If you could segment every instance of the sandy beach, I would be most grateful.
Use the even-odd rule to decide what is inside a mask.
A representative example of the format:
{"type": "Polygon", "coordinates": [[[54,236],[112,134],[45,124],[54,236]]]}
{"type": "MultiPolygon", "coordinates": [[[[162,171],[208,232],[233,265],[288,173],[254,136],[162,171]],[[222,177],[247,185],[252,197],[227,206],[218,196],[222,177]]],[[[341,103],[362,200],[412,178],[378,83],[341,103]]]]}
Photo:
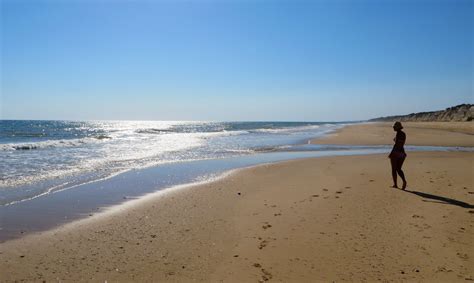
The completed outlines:
{"type": "MultiPolygon", "coordinates": [[[[474,126],[472,122],[403,122],[404,130],[407,135],[406,145],[431,146],[459,146],[474,147],[474,126]]],[[[387,123],[367,123],[354,125],[340,129],[331,134],[320,139],[314,139],[311,143],[318,144],[341,144],[364,145],[388,145],[393,143],[394,132],[392,128],[393,123],[387,123]]]]}
{"type": "MultiPolygon", "coordinates": [[[[60,228],[0,244],[0,281],[126,282],[136,281],[175,282],[245,282],[390,281],[463,282],[474,279],[474,205],[473,168],[474,152],[409,152],[404,168],[408,181],[408,191],[392,189],[389,162],[386,155],[329,157],[290,161],[239,170],[214,182],[158,193],[60,228]]],[[[468,131],[445,128],[414,127],[405,125],[409,144],[472,146],[473,135],[468,131]]],[[[364,130],[364,138],[373,137],[375,144],[390,144],[393,134],[389,126],[387,131],[380,123],[347,127],[320,143],[369,144],[360,138],[360,129],[364,130]]]]}

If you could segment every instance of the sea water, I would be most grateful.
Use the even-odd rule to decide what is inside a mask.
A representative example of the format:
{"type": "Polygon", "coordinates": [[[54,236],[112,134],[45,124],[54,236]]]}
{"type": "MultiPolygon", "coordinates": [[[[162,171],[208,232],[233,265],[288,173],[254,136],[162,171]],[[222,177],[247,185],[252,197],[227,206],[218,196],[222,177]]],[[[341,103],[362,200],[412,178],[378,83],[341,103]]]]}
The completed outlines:
{"type": "Polygon", "coordinates": [[[316,137],[340,127],[343,123],[301,122],[208,122],[136,121],[46,121],[0,120],[0,205],[5,205],[40,196],[86,183],[110,177],[130,170],[144,168],[161,164],[231,157],[285,149],[298,144],[304,144],[310,139],[316,137]]]}

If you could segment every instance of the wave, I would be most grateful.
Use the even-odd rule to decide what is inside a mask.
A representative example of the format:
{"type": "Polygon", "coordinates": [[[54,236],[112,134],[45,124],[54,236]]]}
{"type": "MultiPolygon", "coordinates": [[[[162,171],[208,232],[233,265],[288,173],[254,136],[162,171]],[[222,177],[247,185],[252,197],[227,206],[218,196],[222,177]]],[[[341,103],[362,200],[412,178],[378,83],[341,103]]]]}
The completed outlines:
{"type": "Polygon", "coordinates": [[[226,149],[221,152],[228,153],[236,153],[240,154],[244,153],[245,154],[249,154],[257,152],[256,150],[250,149],[226,149]]]}
{"type": "Polygon", "coordinates": [[[100,140],[107,139],[112,139],[112,137],[105,135],[100,135],[91,137],[92,138],[100,140]]]}
{"type": "Polygon", "coordinates": [[[312,130],[320,128],[320,125],[308,125],[304,126],[289,127],[277,128],[262,128],[248,131],[254,133],[271,133],[276,134],[285,133],[298,132],[303,131],[312,130]]]}
{"type": "MultiPolygon", "coordinates": [[[[144,134],[167,134],[171,133],[182,134],[202,134],[235,133],[239,134],[244,133],[287,133],[312,130],[320,128],[321,125],[308,124],[292,125],[287,125],[263,124],[259,122],[253,125],[248,125],[248,123],[224,125],[216,125],[212,124],[208,125],[178,125],[167,128],[142,128],[135,130],[135,133],[144,134]]],[[[330,126],[330,124],[326,124],[323,126],[330,126]]]]}
{"type": "Polygon", "coordinates": [[[275,128],[271,128],[272,125],[267,125],[270,127],[263,126],[247,129],[249,128],[241,129],[229,129],[225,127],[215,127],[207,129],[201,129],[197,131],[191,130],[187,128],[171,128],[167,129],[153,128],[147,128],[135,130],[136,133],[143,134],[152,134],[156,135],[167,134],[196,134],[204,136],[236,135],[246,134],[251,133],[272,133],[277,134],[281,133],[283,134],[287,133],[305,131],[312,130],[320,128],[320,125],[291,126],[287,127],[275,128]]]}
{"type": "Polygon", "coordinates": [[[96,136],[78,139],[73,139],[53,140],[36,142],[26,143],[16,143],[0,144],[0,150],[6,151],[11,150],[33,150],[50,148],[67,147],[76,147],[88,143],[105,140],[112,139],[112,137],[103,135],[96,136]]]}
{"type": "Polygon", "coordinates": [[[285,151],[293,146],[287,145],[283,145],[281,146],[266,146],[254,148],[253,151],[259,153],[271,152],[280,151],[285,151]]]}
{"type": "Polygon", "coordinates": [[[170,129],[148,128],[135,130],[135,133],[144,134],[198,134],[211,134],[228,133],[233,132],[240,133],[243,131],[237,130],[227,130],[223,127],[222,127],[218,129],[212,128],[214,129],[189,130],[191,129],[170,129]]]}
{"type": "Polygon", "coordinates": [[[216,132],[206,132],[194,133],[192,134],[198,138],[204,139],[208,139],[214,137],[234,136],[240,135],[247,134],[250,132],[248,131],[240,131],[238,130],[230,131],[222,130],[224,131],[216,132]]]}
{"type": "Polygon", "coordinates": [[[23,137],[27,138],[44,137],[48,135],[46,133],[24,132],[13,132],[8,135],[8,136],[13,137],[23,137]]]}
{"type": "Polygon", "coordinates": [[[139,129],[135,131],[136,133],[143,134],[160,134],[175,133],[175,131],[168,129],[162,129],[152,128],[148,128],[146,129],[139,129]]]}

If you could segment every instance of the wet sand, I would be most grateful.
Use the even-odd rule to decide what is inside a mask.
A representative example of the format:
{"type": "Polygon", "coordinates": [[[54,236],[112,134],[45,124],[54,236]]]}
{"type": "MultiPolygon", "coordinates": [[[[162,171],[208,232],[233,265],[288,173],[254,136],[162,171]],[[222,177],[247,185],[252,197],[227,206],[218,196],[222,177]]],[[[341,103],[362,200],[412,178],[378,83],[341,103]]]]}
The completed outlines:
{"type": "Polygon", "coordinates": [[[0,244],[0,281],[87,281],[98,282],[165,281],[246,282],[273,281],[296,282],[333,281],[365,281],[386,280],[390,281],[461,282],[474,279],[474,190],[472,177],[474,153],[458,152],[418,152],[409,154],[405,167],[409,191],[391,189],[389,162],[385,155],[329,157],[292,161],[243,169],[215,182],[153,195],[113,210],[51,231],[0,244]]]}
{"type": "MultiPolygon", "coordinates": [[[[459,146],[474,147],[474,122],[405,122],[403,131],[407,134],[407,145],[444,146],[459,146]]],[[[393,140],[395,133],[392,128],[393,123],[366,123],[362,124],[358,124],[345,127],[323,138],[311,140],[312,144],[341,144],[364,145],[389,145],[393,144],[393,140]]]]}

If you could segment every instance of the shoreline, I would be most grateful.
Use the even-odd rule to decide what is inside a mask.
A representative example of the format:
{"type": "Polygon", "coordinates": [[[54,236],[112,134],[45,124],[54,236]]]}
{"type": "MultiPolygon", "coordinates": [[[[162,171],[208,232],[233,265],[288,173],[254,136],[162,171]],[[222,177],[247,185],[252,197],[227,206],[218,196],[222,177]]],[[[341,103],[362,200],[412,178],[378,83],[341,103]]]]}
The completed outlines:
{"type": "MultiPolygon", "coordinates": [[[[270,152],[222,159],[214,159],[170,164],[129,171],[117,175],[113,177],[90,182],[40,197],[11,205],[0,207],[0,212],[4,218],[0,235],[0,244],[12,240],[34,234],[41,233],[56,229],[75,222],[89,219],[107,212],[111,208],[127,207],[131,203],[154,194],[183,187],[193,187],[200,184],[211,182],[235,171],[292,160],[300,160],[330,156],[370,155],[390,152],[388,147],[366,147],[360,148],[349,146],[345,149],[341,148],[318,150],[310,149],[302,149],[295,145],[295,151],[270,152]],[[172,179],[180,178],[180,182],[172,185],[168,185],[169,172],[182,171],[180,175],[176,175],[172,179]],[[155,180],[162,179],[163,186],[158,186],[155,180]],[[135,184],[141,184],[138,191],[135,184]]],[[[425,151],[433,150],[442,152],[449,151],[449,147],[426,147],[425,151]]],[[[471,152],[470,148],[453,148],[453,152],[471,152]]],[[[309,147],[312,145],[305,145],[302,147],[309,147]]],[[[417,152],[421,148],[416,148],[417,152]]]]}
{"type": "Polygon", "coordinates": [[[210,182],[234,171],[261,165],[266,165],[289,160],[296,160],[313,157],[347,155],[374,154],[387,151],[384,149],[360,149],[349,150],[319,151],[273,152],[241,156],[232,158],[204,160],[180,163],[175,163],[128,171],[109,178],[86,183],[69,189],[59,191],[26,201],[0,207],[0,213],[4,216],[0,239],[0,243],[19,238],[32,234],[45,232],[49,230],[59,228],[72,222],[81,221],[102,213],[112,207],[119,207],[147,196],[147,195],[172,190],[176,187],[194,186],[202,183],[210,182]],[[172,185],[168,184],[169,173],[178,171],[183,171],[173,179],[179,178],[180,182],[172,185]],[[134,184],[141,184],[140,191],[134,188],[134,184]],[[157,186],[156,179],[161,179],[162,186],[157,186]]]}

